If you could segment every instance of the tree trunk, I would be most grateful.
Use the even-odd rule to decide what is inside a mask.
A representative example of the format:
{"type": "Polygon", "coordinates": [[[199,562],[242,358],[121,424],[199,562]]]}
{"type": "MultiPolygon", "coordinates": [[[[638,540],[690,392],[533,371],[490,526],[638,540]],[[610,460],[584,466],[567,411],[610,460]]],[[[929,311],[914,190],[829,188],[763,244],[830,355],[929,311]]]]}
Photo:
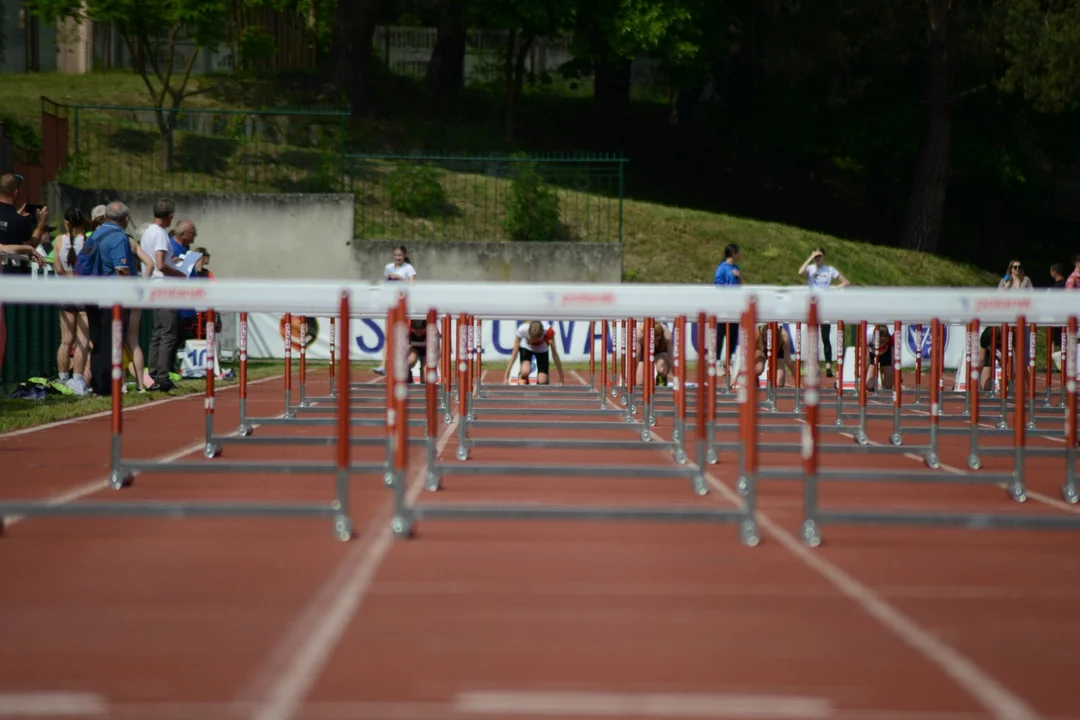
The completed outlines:
{"type": "Polygon", "coordinates": [[[951,166],[952,124],[951,106],[955,74],[954,33],[950,25],[952,0],[926,0],[929,20],[929,39],[925,85],[925,134],[919,149],[908,206],[903,241],[905,247],[926,252],[936,252],[940,244],[943,219],[951,166]]]}
{"type": "Polygon", "coordinates": [[[630,99],[631,61],[619,58],[595,62],[594,81],[594,99],[604,131],[612,138],[619,138],[629,111],[630,99]]]}
{"type": "Polygon", "coordinates": [[[379,7],[378,0],[339,0],[335,14],[329,69],[333,83],[347,92],[351,109],[356,110],[364,107],[370,97],[370,85],[373,67],[374,36],[379,7]]]}
{"type": "Polygon", "coordinates": [[[432,90],[447,97],[455,98],[464,86],[464,65],[467,42],[467,34],[465,24],[466,3],[462,0],[444,0],[437,31],[436,43],[425,74],[425,84],[432,90]]]}

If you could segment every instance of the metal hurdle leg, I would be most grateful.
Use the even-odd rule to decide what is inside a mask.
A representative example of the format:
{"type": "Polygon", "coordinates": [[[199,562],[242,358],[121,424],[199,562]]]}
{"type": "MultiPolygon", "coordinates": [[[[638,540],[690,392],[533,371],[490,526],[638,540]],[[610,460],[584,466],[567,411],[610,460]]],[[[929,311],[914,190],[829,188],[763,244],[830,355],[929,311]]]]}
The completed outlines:
{"type": "Polygon", "coordinates": [[[1077,343],[1077,318],[1070,317],[1067,328],[1062,337],[1062,386],[1067,387],[1065,400],[1066,412],[1066,464],[1065,481],[1061,490],[1063,499],[1070,504],[1077,504],[1080,494],[1078,495],[1075,465],[1076,461],[1077,415],[1077,386],[1080,381],[1080,355],[1077,343]]]}
{"type": "Polygon", "coordinates": [[[970,358],[968,366],[968,388],[971,398],[969,406],[970,410],[969,454],[967,460],[968,467],[972,470],[977,470],[981,468],[981,461],[979,455],[979,419],[981,394],[979,386],[982,367],[980,337],[980,322],[976,320],[971,323],[971,331],[968,338],[969,345],[967,352],[970,358]]]}
{"type": "Polygon", "coordinates": [[[206,331],[206,381],[205,418],[205,436],[204,455],[208,460],[220,456],[223,447],[214,441],[215,380],[216,366],[216,340],[215,313],[214,309],[208,309],[206,317],[207,324],[206,331]]]}
{"type": "Polygon", "coordinates": [[[291,400],[292,388],[292,318],[291,313],[286,313],[284,317],[285,323],[284,352],[285,373],[284,394],[285,405],[283,418],[287,420],[295,419],[295,414],[291,400]]]}
{"type": "MultiPolygon", "coordinates": [[[[350,343],[346,342],[342,348],[343,365],[342,370],[342,383],[339,392],[337,412],[338,422],[337,432],[338,436],[336,486],[337,497],[332,506],[336,512],[334,519],[334,531],[339,540],[345,541],[351,539],[353,531],[350,510],[350,489],[349,484],[351,460],[351,430],[350,415],[351,385],[350,381],[351,371],[349,361],[350,343]]],[[[340,302],[340,312],[343,337],[349,338],[350,320],[350,300],[348,292],[342,291],[340,302]]],[[[333,357],[333,340],[331,340],[331,357],[333,357]]]]}
{"type": "Polygon", "coordinates": [[[123,345],[124,341],[123,310],[119,305],[114,305],[111,312],[112,322],[111,335],[112,347],[111,360],[112,370],[111,407],[112,431],[110,460],[111,464],[110,475],[110,487],[118,490],[133,484],[133,473],[123,468],[121,459],[122,443],[122,385],[124,376],[123,363],[123,345]]]}
{"type": "MultiPolygon", "coordinates": [[[[805,391],[804,403],[807,423],[803,431],[805,448],[803,468],[803,483],[804,517],[801,529],[803,542],[810,547],[818,547],[821,543],[821,535],[817,521],[818,471],[819,466],[818,447],[818,418],[820,394],[819,389],[819,365],[816,361],[818,354],[818,335],[820,326],[818,321],[817,298],[811,295],[809,300],[808,321],[808,356],[813,359],[808,366],[808,371],[804,381],[805,391]]],[[[894,361],[899,364],[899,352],[894,361]]]]}
{"type": "Polygon", "coordinates": [[[466,461],[469,455],[468,440],[468,424],[469,420],[468,405],[468,351],[466,321],[466,317],[463,313],[458,320],[457,350],[457,387],[456,398],[458,405],[458,446],[456,456],[459,461],[466,461]]]}
{"type": "Polygon", "coordinates": [[[239,357],[240,361],[239,374],[239,386],[238,390],[239,396],[239,423],[237,435],[241,437],[248,437],[252,435],[253,427],[247,423],[247,387],[248,383],[247,372],[248,350],[248,315],[245,311],[240,316],[239,339],[239,357]]]}
{"type": "Polygon", "coordinates": [[[298,385],[299,391],[299,400],[298,407],[305,408],[309,406],[306,393],[306,384],[307,366],[306,362],[307,328],[307,317],[301,314],[300,319],[299,381],[298,385]]]}

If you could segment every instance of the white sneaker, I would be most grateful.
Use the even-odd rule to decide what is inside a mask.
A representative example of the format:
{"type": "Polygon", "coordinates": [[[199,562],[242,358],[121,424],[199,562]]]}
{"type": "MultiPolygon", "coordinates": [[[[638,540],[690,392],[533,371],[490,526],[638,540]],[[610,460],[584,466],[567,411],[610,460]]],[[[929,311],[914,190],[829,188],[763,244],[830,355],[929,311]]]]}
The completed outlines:
{"type": "Polygon", "coordinates": [[[379,375],[385,375],[385,367],[381,366],[374,369],[374,372],[379,375]]]}

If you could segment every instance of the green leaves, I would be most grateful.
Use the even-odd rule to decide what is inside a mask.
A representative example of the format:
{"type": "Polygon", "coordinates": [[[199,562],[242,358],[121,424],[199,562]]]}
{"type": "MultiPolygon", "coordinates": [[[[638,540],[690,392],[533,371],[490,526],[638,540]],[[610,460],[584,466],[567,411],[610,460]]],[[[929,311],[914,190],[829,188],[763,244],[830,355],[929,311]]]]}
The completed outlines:
{"type": "Polygon", "coordinates": [[[1041,112],[1062,112],[1080,107],[1080,0],[999,0],[998,5],[1004,14],[1004,56],[1008,65],[1001,80],[1002,88],[1010,92],[1019,92],[1041,112]]]}

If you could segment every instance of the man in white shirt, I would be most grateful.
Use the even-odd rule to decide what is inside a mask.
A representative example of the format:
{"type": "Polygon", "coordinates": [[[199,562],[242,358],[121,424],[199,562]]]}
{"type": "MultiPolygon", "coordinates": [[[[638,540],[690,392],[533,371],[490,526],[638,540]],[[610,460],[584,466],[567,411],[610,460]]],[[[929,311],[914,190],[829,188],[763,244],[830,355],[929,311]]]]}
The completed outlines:
{"type": "MultiPolygon", "coordinates": [[[[179,309],[154,309],[154,320],[148,362],[149,371],[154,383],[148,390],[167,392],[174,387],[169,377],[176,359],[170,356],[177,346],[180,329],[179,309]]],[[[172,246],[167,230],[171,226],[175,213],[175,202],[168,198],[161,198],[154,205],[154,220],[145,230],[140,241],[141,247],[153,262],[153,266],[149,271],[152,279],[183,278],[184,274],[174,266],[172,246]]]]}
{"type": "MultiPolygon", "coordinates": [[[[846,287],[851,284],[836,268],[825,263],[825,254],[823,248],[817,247],[802,265],[799,271],[800,276],[806,277],[810,288],[819,291],[829,289],[835,280],[838,287],[846,287]]],[[[834,374],[832,369],[833,351],[831,340],[831,326],[823,323],[820,327],[820,338],[825,355],[826,371],[826,376],[832,378],[834,374]]]]}

